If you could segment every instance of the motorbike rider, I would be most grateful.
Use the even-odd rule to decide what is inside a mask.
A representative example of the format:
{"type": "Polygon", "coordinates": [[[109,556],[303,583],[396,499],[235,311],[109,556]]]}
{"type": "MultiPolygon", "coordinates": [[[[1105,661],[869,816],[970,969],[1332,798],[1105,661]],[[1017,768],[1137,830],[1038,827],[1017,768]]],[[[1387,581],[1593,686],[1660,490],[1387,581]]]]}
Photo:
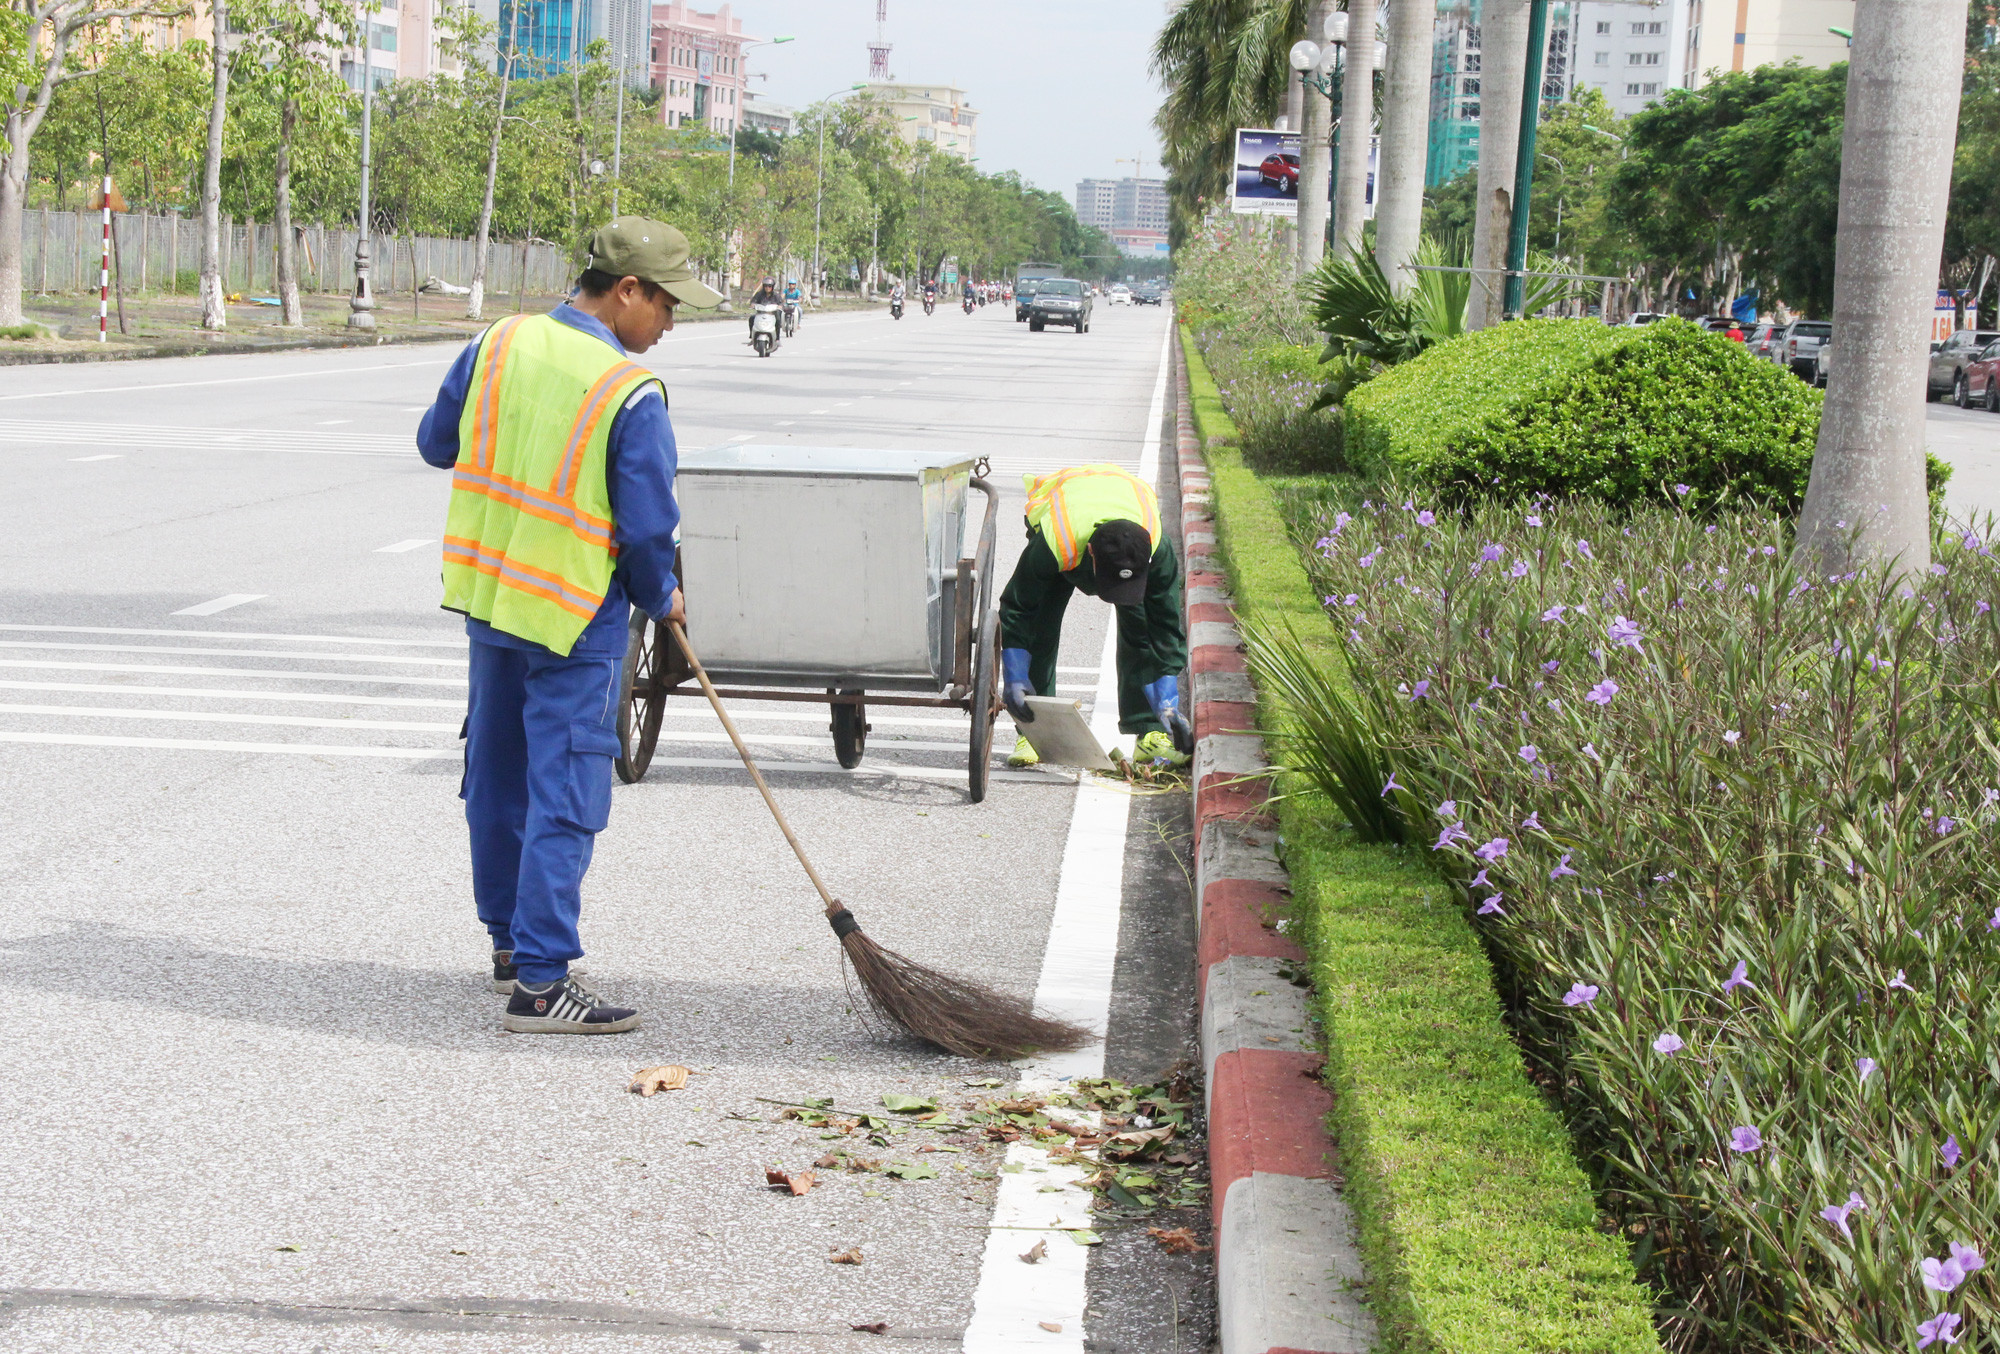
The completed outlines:
{"type": "Polygon", "coordinates": [[[754,335],[755,307],[759,305],[773,305],[780,304],[774,278],[765,275],[758,290],[752,295],[750,323],[751,331],[754,335]]]}

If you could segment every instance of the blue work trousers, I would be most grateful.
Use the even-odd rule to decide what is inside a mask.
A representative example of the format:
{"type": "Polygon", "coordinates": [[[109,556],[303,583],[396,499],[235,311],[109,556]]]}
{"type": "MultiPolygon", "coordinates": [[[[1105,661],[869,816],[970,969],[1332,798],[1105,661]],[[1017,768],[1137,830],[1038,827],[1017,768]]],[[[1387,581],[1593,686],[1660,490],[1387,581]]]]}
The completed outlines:
{"type": "Polygon", "coordinates": [[[520,981],[538,984],[565,978],[569,963],[584,954],[579,940],[580,891],[596,835],[607,824],[615,756],[619,749],[615,723],[622,659],[596,655],[559,656],[548,651],[484,643],[471,641],[464,780],[461,791],[470,832],[473,884],[479,919],[488,927],[495,949],[512,949],[520,981]]]}

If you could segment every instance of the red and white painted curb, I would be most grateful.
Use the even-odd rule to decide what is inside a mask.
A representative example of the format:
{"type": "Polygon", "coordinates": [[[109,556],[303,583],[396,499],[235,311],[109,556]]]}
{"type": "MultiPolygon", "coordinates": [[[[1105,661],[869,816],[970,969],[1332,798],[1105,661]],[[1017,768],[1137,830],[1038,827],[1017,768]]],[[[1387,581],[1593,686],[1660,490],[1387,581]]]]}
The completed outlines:
{"type": "Polygon", "coordinates": [[[1215,536],[1208,471],[1193,429],[1185,360],[1176,352],[1176,417],[1195,751],[1193,774],[1199,976],[1222,1354],[1364,1354],[1375,1346],[1375,1320],[1357,1295],[1362,1275],[1349,1213],[1334,1184],[1334,1152],[1323,1123],[1332,1102],[1322,1083],[1305,991],[1280,973],[1304,961],[1302,950],[1268,924],[1287,903],[1287,875],[1276,854],[1276,825],[1267,810],[1268,781],[1252,778],[1268,766],[1255,718],[1256,701],[1215,536]]]}

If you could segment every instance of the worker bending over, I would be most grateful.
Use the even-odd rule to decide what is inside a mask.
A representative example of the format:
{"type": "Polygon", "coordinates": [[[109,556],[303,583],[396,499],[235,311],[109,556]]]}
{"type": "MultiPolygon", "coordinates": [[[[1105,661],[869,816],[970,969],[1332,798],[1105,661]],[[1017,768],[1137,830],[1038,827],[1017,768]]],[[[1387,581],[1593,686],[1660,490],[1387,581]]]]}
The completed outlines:
{"type": "MultiPolygon", "coordinates": [[[[1055,694],[1059,643],[1064,613],[1073,590],[1098,597],[1116,609],[1119,731],[1138,735],[1134,760],[1182,766],[1192,751],[1192,733],[1179,711],[1178,675],[1188,664],[1177,555],[1161,531],[1156,493],[1149,485],[1119,467],[1100,463],[1027,478],[1027,543],[1000,601],[1004,703],[1018,725],[1034,720],[1026,696],[1055,694]]],[[[1019,738],[1009,765],[1029,766],[1040,760],[1025,736],[1019,738]]]]}
{"type": "Polygon", "coordinates": [[[454,471],[443,549],[444,608],[465,614],[470,652],[464,783],[476,912],[492,937],[492,988],[509,997],[502,1023],[516,1033],[614,1033],[637,1027],[639,1014],[604,1002],[578,980],[580,892],[596,833],[606,827],[618,737],[615,726],[631,604],[660,620],[684,618],[674,564],[679,516],[673,485],[678,457],[660,379],[626,359],[651,347],[672,326],[675,305],[713,308],[722,298],[693,277],[685,235],[664,223],[627,215],[598,230],[571,301],[544,315],[515,316],[497,323],[461,353],[420,425],[417,446],[426,463],[454,471]]]}

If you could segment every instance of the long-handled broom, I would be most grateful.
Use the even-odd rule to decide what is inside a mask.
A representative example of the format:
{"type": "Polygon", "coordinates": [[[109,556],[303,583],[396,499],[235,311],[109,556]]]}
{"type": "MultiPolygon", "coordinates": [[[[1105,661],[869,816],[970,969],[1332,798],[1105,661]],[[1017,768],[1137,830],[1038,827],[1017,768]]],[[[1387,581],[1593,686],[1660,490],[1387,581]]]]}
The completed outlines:
{"type": "Polygon", "coordinates": [[[733,721],[723,705],[680,623],[669,621],[669,628],[781,831],[825,905],[825,913],[874,1013],[954,1055],[1010,1060],[1037,1051],[1062,1051],[1078,1048],[1095,1036],[1081,1025],[1037,1015],[1030,1001],[944,974],[879,946],[864,934],[850,910],[830,893],[777,803],[733,721]]]}

